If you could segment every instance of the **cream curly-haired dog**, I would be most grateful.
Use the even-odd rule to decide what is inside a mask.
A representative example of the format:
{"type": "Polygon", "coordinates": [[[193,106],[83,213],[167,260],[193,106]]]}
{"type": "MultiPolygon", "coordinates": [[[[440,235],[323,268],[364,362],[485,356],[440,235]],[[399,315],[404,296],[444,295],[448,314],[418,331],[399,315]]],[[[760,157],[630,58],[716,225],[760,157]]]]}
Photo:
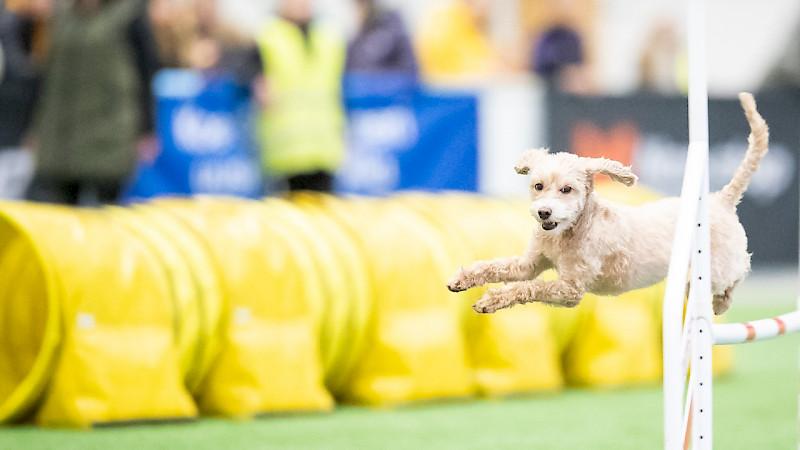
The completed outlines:
{"type": "MultiPolygon", "coordinates": [[[[557,306],[573,307],[578,305],[586,292],[604,295],[616,295],[660,282],[666,277],[679,207],[679,198],[672,197],[638,206],[621,205],[599,198],[593,190],[594,174],[604,174],[629,187],[638,180],[629,167],[605,158],[586,158],[567,153],[549,154],[546,149],[527,150],[515,168],[517,172],[530,176],[530,211],[537,223],[524,255],[477,262],[467,268],[461,268],[448,284],[450,291],[458,292],[487,283],[506,282],[504,286],[488,290],[473,307],[478,313],[489,313],[518,304],[536,301],[557,306]],[[552,267],[559,273],[555,281],[536,279],[539,274],[552,267]]],[[[711,238],[711,262],[714,314],[721,314],[729,308],[733,288],[751,270],[745,232],[736,215],[736,208],[761,160],[768,150],[768,131],[766,123],[757,111],[753,96],[743,92],[739,97],[750,126],[749,145],[743,161],[737,169],[730,183],[710,196],[711,238]]]]}

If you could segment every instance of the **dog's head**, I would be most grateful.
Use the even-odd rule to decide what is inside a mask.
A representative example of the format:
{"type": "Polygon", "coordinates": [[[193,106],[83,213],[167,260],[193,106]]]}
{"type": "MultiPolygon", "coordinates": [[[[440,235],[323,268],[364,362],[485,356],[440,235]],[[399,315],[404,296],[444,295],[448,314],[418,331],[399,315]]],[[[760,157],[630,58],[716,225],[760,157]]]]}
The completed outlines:
{"type": "Polygon", "coordinates": [[[594,188],[594,174],[606,174],[613,180],[631,186],[638,180],[630,168],[618,162],[604,158],[587,158],[568,153],[558,153],[550,154],[547,149],[533,149],[524,153],[515,167],[516,172],[530,177],[531,214],[540,224],[545,233],[558,234],[572,227],[580,217],[594,188]]]}

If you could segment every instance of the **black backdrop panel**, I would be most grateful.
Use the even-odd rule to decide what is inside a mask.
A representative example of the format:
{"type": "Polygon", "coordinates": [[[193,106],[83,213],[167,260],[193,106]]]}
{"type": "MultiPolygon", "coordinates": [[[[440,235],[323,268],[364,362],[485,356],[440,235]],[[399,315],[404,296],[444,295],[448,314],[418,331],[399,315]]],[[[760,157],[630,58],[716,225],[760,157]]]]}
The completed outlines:
{"type": "MultiPolygon", "coordinates": [[[[687,101],[685,97],[668,97],[642,94],[620,97],[589,97],[554,94],[549,96],[548,130],[549,146],[554,151],[570,151],[586,156],[605,156],[632,165],[642,184],[666,195],[680,195],[688,141],[687,101]]],[[[746,230],[754,264],[798,264],[798,211],[800,203],[800,99],[791,93],[773,93],[756,94],[759,111],[770,126],[770,152],[763,161],[738,209],[741,220],[746,230]]],[[[710,99],[709,104],[710,153],[710,182],[712,191],[717,190],[728,182],[745,153],[749,128],[737,99],[710,99]]]]}

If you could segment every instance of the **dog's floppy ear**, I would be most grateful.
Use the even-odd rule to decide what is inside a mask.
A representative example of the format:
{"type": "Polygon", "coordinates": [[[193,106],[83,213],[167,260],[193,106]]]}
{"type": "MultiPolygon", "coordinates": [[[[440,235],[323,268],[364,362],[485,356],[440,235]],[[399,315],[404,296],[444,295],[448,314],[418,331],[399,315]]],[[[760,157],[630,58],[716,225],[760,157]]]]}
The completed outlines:
{"type": "Polygon", "coordinates": [[[535,163],[536,160],[548,154],[548,150],[545,148],[537,148],[535,149],[527,150],[520,158],[515,167],[515,171],[519,174],[525,175],[529,173],[530,169],[535,163]]]}
{"type": "Polygon", "coordinates": [[[621,183],[627,186],[632,186],[637,182],[638,178],[632,171],[630,166],[625,166],[619,162],[605,158],[582,158],[585,164],[587,175],[592,176],[595,174],[604,174],[608,176],[613,180],[621,183]]]}

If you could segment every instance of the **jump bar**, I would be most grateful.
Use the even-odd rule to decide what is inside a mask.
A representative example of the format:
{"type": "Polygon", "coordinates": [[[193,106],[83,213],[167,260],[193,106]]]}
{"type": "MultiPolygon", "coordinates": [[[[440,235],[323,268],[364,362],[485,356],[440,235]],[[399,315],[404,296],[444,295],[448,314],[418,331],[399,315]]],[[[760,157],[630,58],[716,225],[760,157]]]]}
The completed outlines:
{"type": "Polygon", "coordinates": [[[720,324],[713,324],[713,331],[714,345],[721,345],[738,344],[770,339],[784,334],[800,331],[800,311],[795,311],[773,318],[764,319],[751,322],[720,324]]]}

